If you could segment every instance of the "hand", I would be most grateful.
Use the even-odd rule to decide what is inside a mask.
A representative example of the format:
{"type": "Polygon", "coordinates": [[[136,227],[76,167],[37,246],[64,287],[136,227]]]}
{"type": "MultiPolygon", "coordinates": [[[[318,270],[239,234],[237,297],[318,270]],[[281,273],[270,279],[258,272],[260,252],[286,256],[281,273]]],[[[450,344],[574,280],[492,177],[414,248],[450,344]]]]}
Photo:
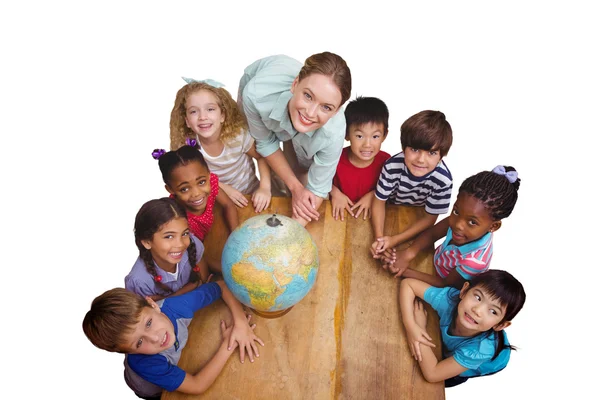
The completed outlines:
{"type": "Polygon", "coordinates": [[[414,309],[416,323],[406,327],[407,339],[412,356],[418,361],[422,361],[422,357],[420,347],[421,344],[431,347],[436,347],[436,345],[431,342],[432,338],[428,334],[425,329],[425,325],[422,327],[418,325],[424,320],[426,325],[427,313],[421,301],[415,298],[414,309]]]}
{"type": "Polygon", "coordinates": [[[344,221],[344,209],[352,216],[354,216],[354,214],[351,207],[353,203],[344,193],[339,190],[332,190],[330,194],[331,196],[331,203],[333,211],[333,216],[336,221],[338,220],[338,215],[342,221],[344,221]]]}
{"type": "Polygon", "coordinates": [[[301,186],[300,190],[292,191],[292,202],[293,216],[302,218],[310,222],[313,219],[318,220],[319,214],[316,208],[316,195],[315,195],[307,189],[301,186]]]}
{"type": "Polygon", "coordinates": [[[228,352],[234,350],[238,345],[237,341],[236,343],[235,341],[233,345],[230,349],[229,345],[229,341],[233,329],[233,325],[231,325],[227,326],[224,320],[221,320],[220,325],[221,331],[223,338],[222,342],[222,346],[227,345],[228,347],[228,352]]]}
{"type": "Polygon", "coordinates": [[[260,188],[260,187],[252,194],[252,201],[254,206],[254,210],[256,213],[260,213],[268,207],[271,199],[271,193],[270,189],[260,188]]]}
{"type": "Polygon", "coordinates": [[[364,220],[371,217],[371,207],[373,200],[374,196],[374,192],[372,191],[363,196],[357,203],[355,203],[351,210],[357,210],[353,216],[357,219],[364,210],[363,219],[364,220]]]}
{"type": "Polygon", "coordinates": [[[382,258],[381,257],[381,253],[382,253],[387,249],[391,247],[393,247],[392,244],[391,237],[389,236],[385,236],[381,237],[377,237],[375,242],[371,245],[371,251],[373,258],[378,259],[382,258]]]}
{"type": "Polygon", "coordinates": [[[248,201],[244,195],[239,191],[235,189],[231,186],[227,184],[220,184],[220,186],[227,195],[232,201],[235,205],[241,208],[245,207],[248,203],[248,201]]]}
{"type": "Polygon", "coordinates": [[[240,359],[241,363],[244,363],[245,356],[245,352],[247,352],[251,362],[254,362],[254,355],[259,358],[259,354],[256,342],[264,346],[263,341],[254,334],[255,324],[250,325],[251,316],[249,313],[243,323],[234,323],[232,332],[229,338],[228,350],[232,350],[236,347],[235,342],[239,345],[240,351],[240,359]]]}
{"type": "Polygon", "coordinates": [[[402,251],[401,251],[396,254],[396,259],[394,263],[394,270],[390,272],[395,273],[395,277],[400,277],[409,266],[409,263],[414,259],[414,255],[407,249],[402,251]]]}

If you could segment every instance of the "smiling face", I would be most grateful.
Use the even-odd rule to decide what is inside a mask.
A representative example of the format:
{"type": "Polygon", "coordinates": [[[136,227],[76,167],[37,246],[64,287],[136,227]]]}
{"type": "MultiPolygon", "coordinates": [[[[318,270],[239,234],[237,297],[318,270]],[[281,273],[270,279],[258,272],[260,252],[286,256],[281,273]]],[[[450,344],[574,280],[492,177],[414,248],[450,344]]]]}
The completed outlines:
{"type": "Polygon", "coordinates": [[[373,161],[378,152],[380,151],[381,145],[385,137],[384,133],[385,129],[383,123],[376,123],[370,122],[362,125],[352,125],[349,129],[349,136],[351,151],[349,155],[350,162],[357,167],[362,168],[369,166],[373,161]]]}
{"type": "Polygon", "coordinates": [[[432,172],[441,160],[441,156],[439,151],[431,149],[429,150],[418,149],[410,147],[406,147],[404,150],[405,163],[411,174],[417,177],[422,177],[432,172]]]}
{"type": "Polygon", "coordinates": [[[305,133],[313,131],[325,125],[329,119],[335,115],[339,109],[342,97],[339,89],[330,77],[320,74],[313,73],[300,81],[296,78],[292,85],[291,91],[293,95],[288,104],[288,110],[292,124],[297,131],[301,133],[305,133]]]}
{"type": "Polygon", "coordinates": [[[496,221],[491,218],[489,211],[485,208],[484,203],[475,197],[460,191],[451,213],[449,219],[449,225],[452,230],[452,238],[450,243],[458,246],[466,244],[479,239],[488,232],[493,232],[499,229],[501,225],[501,221],[496,221]]]}
{"type": "Polygon", "coordinates": [[[146,299],[151,306],[143,308],[141,314],[139,322],[133,327],[133,331],[123,335],[122,340],[123,344],[121,350],[130,354],[143,354],[150,355],[157,354],[173,346],[176,340],[173,325],[167,316],[161,312],[157,304],[149,298],[146,299]]]}
{"type": "Polygon", "coordinates": [[[158,231],[154,233],[151,240],[142,240],[141,242],[144,247],[151,252],[153,259],[159,267],[165,271],[173,273],[176,271],[176,265],[181,259],[184,253],[190,245],[189,229],[186,217],[178,217],[171,220],[160,227],[158,231]]]}
{"type": "Polygon", "coordinates": [[[190,95],[186,100],[186,112],[185,119],[187,127],[191,129],[200,139],[205,139],[218,138],[220,134],[222,124],[225,120],[225,116],[219,106],[217,97],[212,93],[206,90],[200,90],[190,95]]]}
{"type": "Polygon", "coordinates": [[[190,212],[196,215],[200,215],[205,211],[209,194],[211,190],[210,179],[210,174],[207,168],[198,161],[192,161],[186,165],[182,165],[173,169],[171,172],[169,181],[166,188],[169,193],[175,196],[180,203],[190,212]]]}
{"type": "Polygon", "coordinates": [[[510,325],[509,321],[502,322],[506,312],[506,305],[502,306],[498,298],[493,298],[490,294],[479,285],[469,289],[469,283],[466,281],[460,293],[460,300],[458,307],[457,316],[455,322],[455,333],[459,336],[474,336],[480,333],[489,331],[491,329],[499,331],[510,325]]]}

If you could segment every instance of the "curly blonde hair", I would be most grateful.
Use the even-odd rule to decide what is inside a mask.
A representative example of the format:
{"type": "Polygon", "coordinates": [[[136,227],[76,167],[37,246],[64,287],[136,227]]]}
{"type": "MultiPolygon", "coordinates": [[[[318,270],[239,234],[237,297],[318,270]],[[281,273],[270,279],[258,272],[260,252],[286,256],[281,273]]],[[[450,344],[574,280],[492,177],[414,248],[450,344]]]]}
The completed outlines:
{"type": "Polygon", "coordinates": [[[171,150],[176,150],[185,144],[186,138],[195,138],[195,135],[187,125],[185,120],[187,107],[186,102],[189,96],[199,91],[204,90],[211,92],[216,98],[219,107],[224,116],[224,121],[221,128],[220,139],[225,143],[238,136],[243,129],[247,129],[247,123],[244,114],[238,109],[237,104],[226,89],[222,88],[216,88],[204,82],[191,82],[182,87],[177,93],[170,119],[170,146],[171,150]]]}

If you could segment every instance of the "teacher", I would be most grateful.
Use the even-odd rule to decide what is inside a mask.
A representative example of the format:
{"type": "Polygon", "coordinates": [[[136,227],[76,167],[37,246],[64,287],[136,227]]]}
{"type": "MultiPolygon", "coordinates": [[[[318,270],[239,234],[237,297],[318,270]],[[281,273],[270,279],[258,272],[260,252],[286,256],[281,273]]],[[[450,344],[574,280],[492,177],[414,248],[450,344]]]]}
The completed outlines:
{"type": "Polygon", "coordinates": [[[256,61],[245,69],[239,85],[238,102],[247,118],[250,134],[254,137],[257,151],[266,159],[273,172],[273,187],[279,186],[281,192],[292,197],[293,218],[305,226],[310,220],[319,218],[318,209],[331,190],[332,182],[344,143],[346,125],[344,114],[338,112],[351,95],[351,73],[345,61],[338,55],[328,52],[324,52],[308,57],[303,65],[296,60],[284,55],[271,56],[256,61]],[[283,151],[279,146],[283,141],[283,151]]]}

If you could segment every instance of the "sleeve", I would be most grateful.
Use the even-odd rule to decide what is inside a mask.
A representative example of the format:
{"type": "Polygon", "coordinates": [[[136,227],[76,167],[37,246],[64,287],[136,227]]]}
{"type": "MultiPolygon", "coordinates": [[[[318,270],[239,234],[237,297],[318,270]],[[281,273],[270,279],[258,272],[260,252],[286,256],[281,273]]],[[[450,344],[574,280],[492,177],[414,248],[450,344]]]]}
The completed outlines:
{"type": "Polygon", "coordinates": [[[452,182],[445,182],[438,180],[434,180],[435,186],[431,193],[428,197],[426,201],[425,207],[425,211],[430,214],[436,214],[436,215],[449,213],[451,196],[453,186],[452,182]]]}
{"type": "Polygon", "coordinates": [[[484,346],[480,346],[481,341],[477,340],[467,341],[466,343],[455,350],[453,356],[457,363],[468,369],[478,369],[483,364],[491,360],[493,356],[493,350],[484,346]]]}
{"type": "Polygon", "coordinates": [[[392,159],[388,159],[384,164],[379,177],[376,188],[376,196],[378,200],[387,201],[394,189],[394,181],[393,176],[390,171],[392,159]]]}
{"type": "Polygon", "coordinates": [[[159,354],[151,355],[144,355],[135,354],[127,356],[127,361],[130,368],[143,379],[168,391],[175,391],[183,382],[185,378],[186,372],[177,366],[169,363],[165,356],[159,354]]]}
{"type": "Polygon", "coordinates": [[[344,137],[336,137],[325,147],[321,150],[317,152],[313,158],[313,162],[309,168],[307,189],[316,195],[323,198],[327,198],[328,194],[331,190],[332,184],[343,147],[344,137]]]}
{"type": "Polygon", "coordinates": [[[451,287],[439,288],[432,286],[425,291],[423,300],[429,304],[440,316],[444,315],[449,312],[452,305],[449,299],[450,291],[451,287]]]}
{"type": "Polygon", "coordinates": [[[219,192],[219,180],[217,175],[213,173],[210,173],[210,177],[209,178],[211,186],[211,189],[210,196],[213,196],[215,199],[219,192]]]}
{"type": "Polygon", "coordinates": [[[173,315],[175,319],[182,318],[192,318],[196,311],[209,305],[221,297],[222,292],[220,286],[215,282],[211,282],[202,285],[195,289],[185,294],[178,296],[165,298],[161,310],[166,309],[173,315]]]}
{"type": "Polygon", "coordinates": [[[255,142],[254,138],[250,135],[248,131],[243,131],[241,135],[241,139],[242,143],[241,147],[243,153],[247,153],[255,142]]]}
{"type": "Polygon", "coordinates": [[[254,84],[251,81],[245,88],[242,94],[242,99],[243,111],[247,120],[250,134],[256,142],[256,147],[257,151],[261,156],[266,157],[274,153],[279,147],[280,142],[275,133],[269,130],[264,123],[258,110],[255,105],[255,100],[252,92],[254,84]]]}
{"type": "Polygon", "coordinates": [[[464,258],[461,259],[459,263],[456,267],[457,272],[466,280],[469,280],[473,278],[473,276],[480,274],[488,270],[489,266],[489,260],[491,257],[491,245],[485,249],[482,249],[475,252],[467,254],[464,258]]]}
{"type": "Polygon", "coordinates": [[[131,278],[125,278],[125,289],[126,289],[139,295],[146,296],[151,296],[156,294],[156,289],[153,281],[151,286],[149,286],[149,282],[144,280],[139,280],[131,278]]]}

